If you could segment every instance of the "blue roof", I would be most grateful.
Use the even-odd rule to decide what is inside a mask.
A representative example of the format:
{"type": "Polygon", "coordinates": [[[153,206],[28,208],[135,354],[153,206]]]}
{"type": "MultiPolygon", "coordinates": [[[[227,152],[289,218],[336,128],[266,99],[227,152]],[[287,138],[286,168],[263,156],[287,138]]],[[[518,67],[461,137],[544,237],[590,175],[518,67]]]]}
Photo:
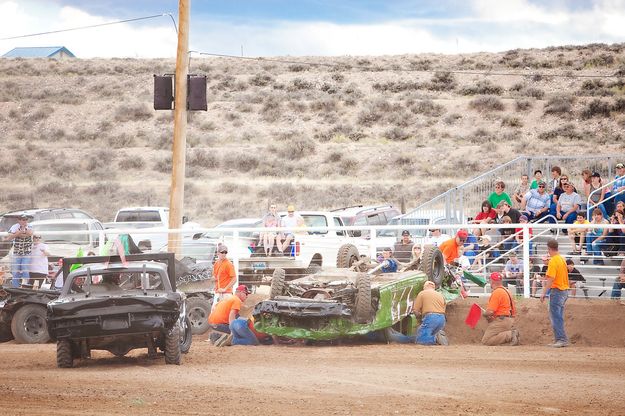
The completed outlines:
{"type": "Polygon", "coordinates": [[[50,57],[57,53],[62,52],[66,53],[69,57],[74,57],[76,56],[66,48],[62,46],[54,46],[50,47],[19,47],[15,48],[3,55],[3,57],[10,58],[15,58],[19,57],[26,58],[50,57]]]}

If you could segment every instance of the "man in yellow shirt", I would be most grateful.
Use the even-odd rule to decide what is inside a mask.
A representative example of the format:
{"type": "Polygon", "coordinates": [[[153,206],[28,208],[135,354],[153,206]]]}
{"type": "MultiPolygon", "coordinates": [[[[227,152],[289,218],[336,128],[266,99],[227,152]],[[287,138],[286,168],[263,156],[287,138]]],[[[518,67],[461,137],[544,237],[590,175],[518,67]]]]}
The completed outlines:
{"type": "Polygon", "coordinates": [[[569,283],[568,274],[568,270],[565,259],[559,253],[557,240],[553,239],[549,239],[547,243],[548,253],[550,257],[545,275],[544,289],[540,299],[543,303],[548,288],[550,289],[549,302],[549,310],[550,318],[554,334],[555,342],[549,346],[557,348],[565,347],[569,345],[569,341],[564,328],[564,308],[568,295],[569,283]]]}

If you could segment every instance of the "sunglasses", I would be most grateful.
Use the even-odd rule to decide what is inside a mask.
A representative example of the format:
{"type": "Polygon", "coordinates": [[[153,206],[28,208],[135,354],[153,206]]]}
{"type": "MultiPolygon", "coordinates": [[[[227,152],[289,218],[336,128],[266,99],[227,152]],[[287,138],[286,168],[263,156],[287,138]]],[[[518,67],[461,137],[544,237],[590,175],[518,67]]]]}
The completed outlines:
{"type": "Polygon", "coordinates": [[[538,188],[545,188],[545,185],[539,185],[538,188]]]}
{"type": "Polygon", "coordinates": [[[41,237],[39,236],[34,236],[33,239],[41,239],[41,237]]]}
{"type": "Polygon", "coordinates": [[[227,251],[219,251],[220,254],[226,254],[229,252],[227,251]]]}

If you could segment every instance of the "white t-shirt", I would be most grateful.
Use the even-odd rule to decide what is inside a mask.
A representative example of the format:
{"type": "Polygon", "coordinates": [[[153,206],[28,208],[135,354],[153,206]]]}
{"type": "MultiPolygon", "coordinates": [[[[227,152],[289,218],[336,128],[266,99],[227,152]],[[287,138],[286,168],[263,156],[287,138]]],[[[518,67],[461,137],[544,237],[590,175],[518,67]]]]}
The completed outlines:
{"type": "Polygon", "coordinates": [[[284,217],[282,217],[281,222],[281,226],[285,228],[286,228],[285,233],[288,234],[293,234],[296,227],[297,228],[303,221],[303,220],[301,216],[295,213],[292,217],[288,215],[284,217]]]}
{"type": "Polygon", "coordinates": [[[45,253],[48,249],[48,246],[44,243],[37,243],[33,245],[31,251],[32,259],[31,257],[30,272],[48,275],[48,259],[45,253]]]}

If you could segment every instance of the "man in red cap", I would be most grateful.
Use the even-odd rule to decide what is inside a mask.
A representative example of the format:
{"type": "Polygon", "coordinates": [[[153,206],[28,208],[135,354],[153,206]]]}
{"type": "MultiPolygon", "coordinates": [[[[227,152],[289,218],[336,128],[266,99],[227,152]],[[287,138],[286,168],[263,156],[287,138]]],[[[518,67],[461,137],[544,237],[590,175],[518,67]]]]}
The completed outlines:
{"type": "Polygon", "coordinates": [[[488,302],[487,309],[483,312],[483,316],[487,319],[489,323],[482,339],[482,344],[491,346],[507,344],[510,345],[518,345],[519,341],[519,334],[514,324],[514,318],[516,315],[516,309],[510,293],[502,284],[502,274],[498,272],[493,272],[490,276],[490,281],[492,292],[488,302]]]}
{"type": "Polygon", "coordinates": [[[463,247],[468,235],[467,230],[459,230],[456,235],[455,238],[447,240],[440,244],[439,247],[447,264],[454,262],[460,262],[459,259],[463,253],[463,247]]]}
{"type": "Polygon", "coordinates": [[[234,345],[258,345],[258,340],[248,325],[248,320],[239,316],[242,303],[247,299],[250,290],[244,285],[239,285],[236,289],[234,295],[228,295],[218,302],[209,316],[208,321],[214,331],[208,339],[218,346],[226,345],[230,342],[234,345]]]}

